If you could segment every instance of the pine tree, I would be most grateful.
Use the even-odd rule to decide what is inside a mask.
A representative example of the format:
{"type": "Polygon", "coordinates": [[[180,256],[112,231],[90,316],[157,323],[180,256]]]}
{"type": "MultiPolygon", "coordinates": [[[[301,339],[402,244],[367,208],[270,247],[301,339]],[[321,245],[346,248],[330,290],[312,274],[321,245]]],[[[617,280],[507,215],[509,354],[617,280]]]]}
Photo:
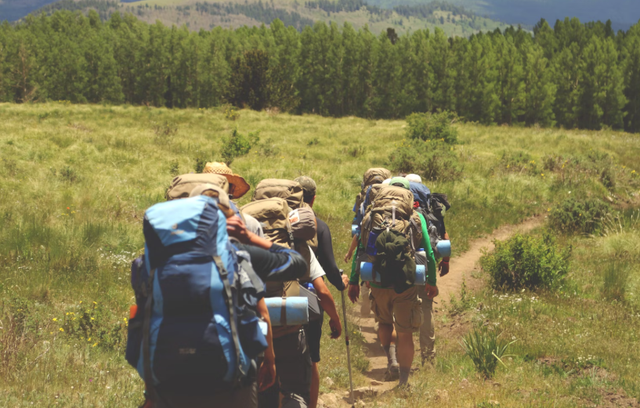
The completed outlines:
{"type": "Polygon", "coordinates": [[[525,124],[529,126],[535,125],[546,126],[553,126],[555,122],[555,116],[553,110],[556,88],[552,81],[553,72],[541,46],[537,44],[529,44],[525,50],[523,50],[524,54],[524,120],[525,124]]]}
{"type": "Polygon", "coordinates": [[[628,102],[625,109],[625,130],[632,132],[640,132],[640,37],[640,25],[636,25],[629,30],[624,40],[622,47],[625,89],[625,93],[628,102]]]}
{"type": "Polygon", "coordinates": [[[584,51],[584,73],[583,80],[584,84],[581,90],[577,112],[579,126],[591,129],[600,129],[604,126],[615,128],[621,128],[623,124],[624,113],[623,109],[626,103],[626,98],[624,94],[624,78],[621,70],[618,66],[618,54],[615,48],[615,44],[611,38],[601,38],[597,36],[592,36],[584,51]]]}
{"type": "Polygon", "coordinates": [[[497,123],[505,123],[510,125],[517,121],[523,112],[524,97],[523,66],[522,57],[515,45],[513,36],[509,34],[504,36],[493,36],[494,49],[496,54],[497,78],[496,91],[499,102],[499,112],[496,118],[497,123]]]}
{"type": "Polygon", "coordinates": [[[455,82],[454,69],[454,55],[451,49],[449,41],[441,29],[436,28],[434,35],[429,37],[430,39],[432,53],[431,64],[431,68],[434,74],[434,78],[432,90],[433,100],[433,109],[450,110],[455,110],[455,98],[453,92],[455,82]]]}

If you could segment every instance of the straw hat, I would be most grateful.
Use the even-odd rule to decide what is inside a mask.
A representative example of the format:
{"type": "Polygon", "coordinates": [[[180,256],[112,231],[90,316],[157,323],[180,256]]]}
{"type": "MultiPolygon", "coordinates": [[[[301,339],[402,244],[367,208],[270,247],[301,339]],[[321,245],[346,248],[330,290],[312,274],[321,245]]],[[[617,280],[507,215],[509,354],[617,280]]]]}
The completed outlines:
{"type": "Polygon", "coordinates": [[[202,173],[209,173],[218,174],[226,177],[230,185],[229,194],[235,199],[240,198],[250,190],[250,186],[243,177],[233,173],[231,169],[224,163],[218,162],[210,162],[205,165],[202,173]]]}

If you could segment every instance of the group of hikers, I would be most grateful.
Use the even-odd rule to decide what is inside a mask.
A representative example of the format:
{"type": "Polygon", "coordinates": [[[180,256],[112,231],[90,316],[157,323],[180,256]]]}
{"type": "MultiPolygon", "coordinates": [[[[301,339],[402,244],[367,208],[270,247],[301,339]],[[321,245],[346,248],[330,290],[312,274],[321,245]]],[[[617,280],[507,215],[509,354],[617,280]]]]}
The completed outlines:
{"type": "Polygon", "coordinates": [[[318,367],[324,312],[329,316],[330,338],[340,338],[344,327],[324,277],[340,292],[347,290],[351,302],[361,301],[364,315],[373,309],[380,343],[388,358],[385,381],[399,380],[399,387],[407,387],[414,352],[413,333],[420,332],[422,364],[433,362],[435,337],[433,321],[433,298],[437,296],[436,273],[447,274],[450,248],[443,217],[449,206],[445,195],[431,193],[416,174],[394,177],[387,169],[375,168],[365,171],[361,191],[354,206],[353,240],[344,260],[352,264],[351,276],[344,275],[335,262],[330,229],[313,211],[317,188],[313,178],[302,176],[294,180],[266,179],[256,185],[251,202],[239,208],[235,202],[250,190],[249,183],[223,163],[207,163],[202,173],[175,176],[166,194],[167,201],[148,208],[143,221],[145,253],[132,262],[131,281],[137,304],[131,307],[126,358],[145,382],[145,407],[233,407],[288,408],[317,406],[320,382],[318,367]]]}

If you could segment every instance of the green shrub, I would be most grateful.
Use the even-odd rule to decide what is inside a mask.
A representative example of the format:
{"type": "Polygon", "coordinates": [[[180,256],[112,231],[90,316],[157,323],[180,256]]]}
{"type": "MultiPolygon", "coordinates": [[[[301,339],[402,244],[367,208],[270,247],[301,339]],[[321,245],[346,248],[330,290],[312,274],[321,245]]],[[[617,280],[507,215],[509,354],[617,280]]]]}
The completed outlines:
{"type": "Polygon", "coordinates": [[[477,371],[487,378],[491,378],[495,372],[499,362],[503,364],[501,359],[506,356],[506,352],[509,346],[516,341],[508,342],[499,338],[500,334],[494,329],[490,329],[484,326],[473,330],[464,336],[462,341],[466,354],[473,362],[477,371]]]}
{"type": "Polygon", "coordinates": [[[566,233],[572,233],[593,234],[598,232],[602,229],[604,220],[611,210],[610,206],[602,201],[594,198],[582,199],[577,199],[570,197],[552,209],[549,215],[549,225],[554,229],[566,233]]]}
{"type": "Polygon", "coordinates": [[[418,140],[410,141],[404,140],[401,145],[390,154],[388,163],[390,168],[400,173],[416,173],[429,180],[444,181],[452,181],[460,178],[462,171],[462,167],[459,162],[457,154],[445,142],[439,141],[431,141],[423,142],[418,140]]]}
{"type": "Polygon", "coordinates": [[[542,237],[528,236],[518,234],[506,241],[495,241],[495,249],[492,253],[483,255],[480,261],[482,268],[489,274],[492,287],[497,289],[510,290],[519,290],[524,288],[534,290],[539,288],[550,289],[556,289],[568,273],[571,247],[563,249],[558,248],[555,239],[550,233],[546,233],[542,237]]]}
{"type": "Polygon", "coordinates": [[[248,133],[248,136],[243,136],[235,128],[229,138],[224,139],[223,143],[222,154],[223,161],[229,166],[235,158],[248,154],[252,147],[259,142],[259,132],[248,133]]]}
{"type": "Polygon", "coordinates": [[[230,105],[227,105],[224,110],[224,115],[225,119],[235,121],[239,118],[240,114],[236,108],[230,105]]]}
{"type": "Polygon", "coordinates": [[[431,140],[440,140],[451,145],[457,143],[457,130],[452,126],[452,122],[456,119],[455,113],[445,111],[436,113],[413,113],[406,118],[407,126],[406,137],[413,140],[420,140],[424,141],[431,140]]]}

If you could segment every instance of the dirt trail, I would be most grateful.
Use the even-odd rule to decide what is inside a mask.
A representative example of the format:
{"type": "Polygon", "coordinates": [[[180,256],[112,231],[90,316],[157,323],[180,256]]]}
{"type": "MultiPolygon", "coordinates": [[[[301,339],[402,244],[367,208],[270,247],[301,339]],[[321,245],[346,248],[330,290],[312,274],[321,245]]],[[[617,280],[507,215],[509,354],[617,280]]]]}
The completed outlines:
{"type": "MultiPolygon", "coordinates": [[[[450,299],[452,294],[459,294],[463,281],[471,291],[482,287],[483,280],[473,277],[472,272],[477,271],[477,264],[482,254],[483,249],[492,250],[494,247],[493,240],[503,241],[518,232],[528,232],[541,225],[545,218],[541,216],[531,218],[518,225],[508,225],[498,228],[489,236],[472,241],[468,251],[452,258],[450,262],[450,273],[444,277],[438,279],[439,295],[434,303],[434,310],[441,310],[450,299]]],[[[377,340],[377,334],[374,327],[375,323],[372,313],[369,317],[361,317],[358,312],[356,316],[351,316],[359,325],[366,342],[370,362],[369,371],[365,374],[371,382],[366,391],[360,388],[356,394],[356,399],[364,397],[372,397],[391,389],[397,385],[397,381],[393,382],[384,382],[383,378],[387,365],[386,357],[377,340]]],[[[325,397],[325,401],[330,398],[333,404],[325,403],[325,407],[334,406],[336,400],[332,397],[325,397]]],[[[342,397],[342,406],[348,406],[346,398],[342,397]]],[[[436,338],[438,335],[438,327],[436,327],[436,338]]]]}

